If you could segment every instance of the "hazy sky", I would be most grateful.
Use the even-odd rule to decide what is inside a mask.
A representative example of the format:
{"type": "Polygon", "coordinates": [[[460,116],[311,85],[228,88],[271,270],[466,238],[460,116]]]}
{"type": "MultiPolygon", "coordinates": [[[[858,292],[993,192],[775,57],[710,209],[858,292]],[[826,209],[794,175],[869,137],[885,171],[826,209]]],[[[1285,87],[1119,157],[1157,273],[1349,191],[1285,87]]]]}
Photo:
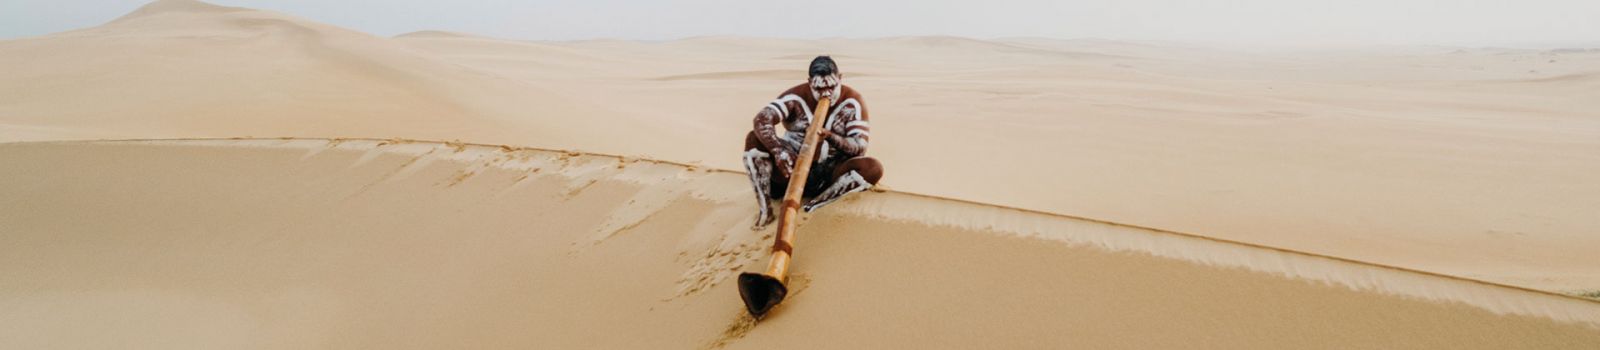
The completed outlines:
{"type": "MultiPolygon", "coordinates": [[[[1420,44],[1538,46],[1600,46],[1600,0],[1338,0],[1318,1],[1296,0],[1122,0],[1060,1],[1038,0],[933,1],[874,0],[839,1],[835,0],[792,1],[706,0],[655,1],[621,0],[550,1],[468,0],[442,1],[215,0],[217,4],[273,10],[385,36],[426,29],[449,30],[516,39],[586,39],[591,38],[668,39],[705,35],[731,35],[811,38],[916,35],[956,35],[982,38],[1020,36],[1286,44],[1420,44]]],[[[0,38],[31,36],[100,24],[130,11],[147,2],[138,0],[0,0],[0,38]]]]}

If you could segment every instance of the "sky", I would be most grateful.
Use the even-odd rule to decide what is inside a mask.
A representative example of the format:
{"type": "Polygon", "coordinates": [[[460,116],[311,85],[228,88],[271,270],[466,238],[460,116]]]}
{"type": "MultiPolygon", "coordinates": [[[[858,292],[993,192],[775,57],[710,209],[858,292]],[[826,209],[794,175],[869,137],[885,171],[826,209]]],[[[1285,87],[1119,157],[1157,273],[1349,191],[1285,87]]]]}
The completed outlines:
{"type": "MultiPolygon", "coordinates": [[[[1086,38],[1273,45],[1359,44],[1541,47],[1600,46],[1600,0],[1520,0],[1484,1],[1462,0],[1232,0],[1100,0],[1078,1],[1024,0],[944,1],[866,0],[755,1],[751,0],[689,0],[667,1],[617,0],[454,0],[329,1],[325,0],[214,0],[215,4],[271,10],[384,36],[422,30],[448,30],[503,38],[537,40],[618,39],[661,40],[713,35],[803,38],[950,35],[980,38],[1015,37],[1086,38]]],[[[102,24],[145,4],[145,0],[6,0],[0,3],[0,39],[33,36],[102,24]]]]}

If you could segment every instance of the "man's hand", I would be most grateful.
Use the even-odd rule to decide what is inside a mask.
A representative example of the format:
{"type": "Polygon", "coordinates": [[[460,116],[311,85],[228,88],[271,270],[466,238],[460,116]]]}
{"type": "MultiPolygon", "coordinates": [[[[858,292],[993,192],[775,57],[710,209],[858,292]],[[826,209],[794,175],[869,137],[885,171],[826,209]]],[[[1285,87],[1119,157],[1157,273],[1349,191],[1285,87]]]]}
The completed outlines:
{"type": "Polygon", "coordinates": [[[791,177],[792,171],[795,165],[795,161],[790,153],[786,151],[781,151],[777,153],[776,159],[779,171],[783,178],[787,179],[791,177]]]}
{"type": "Polygon", "coordinates": [[[845,141],[845,137],[841,137],[834,133],[834,131],[830,131],[830,129],[822,128],[821,131],[816,131],[817,136],[822,136],[822,141],[834,142],[834,147],[838,147],[838,144],[843,144],[845,141]]]}

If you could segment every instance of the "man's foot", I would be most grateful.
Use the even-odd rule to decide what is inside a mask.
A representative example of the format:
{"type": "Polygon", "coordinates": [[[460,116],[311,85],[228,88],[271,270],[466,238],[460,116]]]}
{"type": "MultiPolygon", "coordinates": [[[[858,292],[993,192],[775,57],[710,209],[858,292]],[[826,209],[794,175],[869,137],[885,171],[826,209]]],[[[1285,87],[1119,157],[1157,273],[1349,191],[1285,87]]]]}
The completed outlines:
{"type": "Polygon", "coordinates": [[[828,188],[811,201],[801,207],[802,210],[807,213],[838,200],[851,193],[860,192],[872,187],[872,184],[868,182],[859,174],[855,171],[849,171],[842,175],[828,188]]]}
{"type": "Polygon", "coordinates": [[[760,213],[755,213],[755,225],[750,226],[750,230],[759,230],[766,229],[766,225],[771,225],[774,221],[778,221],[778,216],[776,216],[770,211],[760,211],[760,213]]]}

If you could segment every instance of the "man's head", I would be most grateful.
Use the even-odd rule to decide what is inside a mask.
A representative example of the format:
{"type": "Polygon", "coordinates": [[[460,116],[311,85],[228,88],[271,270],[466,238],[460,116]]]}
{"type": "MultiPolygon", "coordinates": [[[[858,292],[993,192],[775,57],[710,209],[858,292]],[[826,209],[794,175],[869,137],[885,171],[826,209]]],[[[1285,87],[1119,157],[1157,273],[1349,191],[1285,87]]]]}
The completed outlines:
{"type": "Polygon", "coordinates": [[[825,55],[816,57],[810,64],[809,71],[809,80],[811,92],[814,98],[819,100],[824,97],[832,99],[839,95],[842,84],[842,75],[831,57],[825,55]]]}

